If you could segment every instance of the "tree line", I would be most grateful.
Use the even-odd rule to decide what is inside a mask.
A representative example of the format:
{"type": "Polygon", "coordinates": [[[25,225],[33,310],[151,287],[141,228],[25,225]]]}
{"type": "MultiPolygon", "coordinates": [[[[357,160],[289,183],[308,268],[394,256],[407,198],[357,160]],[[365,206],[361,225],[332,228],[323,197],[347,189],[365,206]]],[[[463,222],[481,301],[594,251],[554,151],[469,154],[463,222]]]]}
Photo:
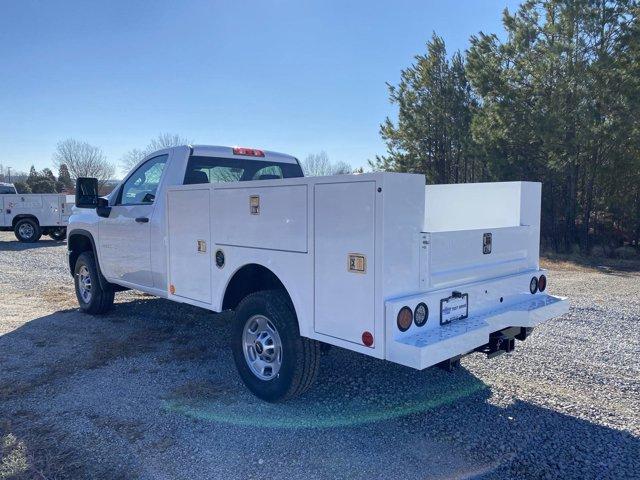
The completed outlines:
{"type": "MultiPolygon", "coordinates": [[[[105,187],[110,181],[113,185],[116,172],[116,166],[108,160],[102,149],[87,142],[69,138],[58,143],[52,158],[53,164],[58,171],[58,178],[49,167],[38,172],[32,164],[28,172],[11,172],[0,164],[0,182],[12,180],[18,193],[61,193],[73,191],[77,177],[94,177],[98,179],[102,193],[109,189],[105,187]]],[[[174,146],[193,143],[189,140],[176,134],[161,133],[150,141],[144,149],[135,148],[125,153],[121,158],[119,163],[121,170],[125,174],[147,155],[157,150],[174,146]]]]}
{"type": "Polygon", "coordinates": [[[566,252],[579,250],[588,254],[595,247],[608,252],[623,244],[639,245],[640,241],[640,42],[639,3],[635,0],[527,0],[513,14],[506,9],[502,15],[506,36],[503,41],[496,34],[482,33],[471,37],[469,50],[448,56],[443,38],[435,34],[427,44],[426,53],[416,56],[413,64],[402,71],[398,85],[388,85],[390,102],[398,107],[398,118],[394,121],[388,118],[379,129],[388,151],[369,163],[374,169],[425,173],[428,183],[443,183],[523,180],[543,182],[542,242],[544,247],[566,252]]]}
{"type": "MultiPolygon", "coordinates": [[[[113,180],[116,170],[115,165],[109,162],[101,149],[86,142],[73,139],[67,139],[57,143],[53,158],[53,164],[58,170],[57,178],[49,167],[37,172],[33,164],[28,172],[15,172],[11,173],[0,164],[0,182],[11,180],[19,193],[63,193],[72,192],[75,186],[75,180],[79,177],[94,177],[98,179],[101,191],[105,193],[105,187],[108,182],[113,180]]],[[[131,149],[122,156],[119,163],[122,173],[126,174],[148,155],[155,151],[174,146],[192,144],[192,140],[176,134],[162,133],[150,140],[146,147],[131,149]]],[[[338,175],[352,173],[352,169],[350,165],[344,162],[331,162],[325,151],[308,155],[300,163],[306,176],[338,175]]],[[[362,173],[362,168],[355,170],[356,173],[362,173]]]]}

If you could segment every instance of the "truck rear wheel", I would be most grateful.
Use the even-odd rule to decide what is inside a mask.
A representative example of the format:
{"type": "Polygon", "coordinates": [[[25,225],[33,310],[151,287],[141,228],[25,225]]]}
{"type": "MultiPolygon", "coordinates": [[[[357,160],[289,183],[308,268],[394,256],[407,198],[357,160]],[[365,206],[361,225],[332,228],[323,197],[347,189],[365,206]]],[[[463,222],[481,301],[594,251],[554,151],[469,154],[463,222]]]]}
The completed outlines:
{"type": "Polygon", "coordinates": [[[115,291],[109,286],[103,288],[99,279],[99,275],[94,256],[92,252],[83,252],[78,258],[75,264],[74,273],[74,281],[76,294],[81,311],[91,314],[104,314],[113,307],[115,291]]]}
{"type": "Polygon", "coordinates": [[[24,218],[17,222],[14,228],[14,232],[16,237],[20,242],[29,243],[37,242],[40,238],[42,234],[41,229],[37,221],[33,219],[29,218],[24,218]]]}
{"type": "Polygon", "coordinates": [[[304,393],[311,387],[318,373],[320,354],[319,342],[299,336],[299,329],[296,315],[290,302],[284,293],[278,290],[257,292],[246,296],[236,308],[232,345],[234,360],[238,371],[244,383],[253,394],[266,401],[275,402],[288,399],[304,393]]]}
{"type": "Polygon", "coordinates": [[[66,228],[62,227],[61,228],[57,228],[50,231],[49,235],[53,240],[57,241],[61,241],[65,240],[66,236],[66,228]]]}

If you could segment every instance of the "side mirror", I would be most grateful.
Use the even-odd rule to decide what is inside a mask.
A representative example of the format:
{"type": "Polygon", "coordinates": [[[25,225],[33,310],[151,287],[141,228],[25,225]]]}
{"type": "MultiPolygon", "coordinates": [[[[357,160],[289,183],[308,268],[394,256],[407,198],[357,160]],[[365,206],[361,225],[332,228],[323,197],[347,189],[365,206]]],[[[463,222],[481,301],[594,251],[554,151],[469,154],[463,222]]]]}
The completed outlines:
{"type": "Polygon", "coordinates": [[[101,197],[97,199],[98,203],[96,209],[97,215],[104,218],[108,218],[110,214],[111,210],[111,208],[108,204],[108,200],[105,198],[101,197]]]}
{"type": "Polygon", "coordinates": [[[96,178],[78,177],[76,181],[75,206],[79,208],[96,208],[98,205],[98,181],[96,178]]]}

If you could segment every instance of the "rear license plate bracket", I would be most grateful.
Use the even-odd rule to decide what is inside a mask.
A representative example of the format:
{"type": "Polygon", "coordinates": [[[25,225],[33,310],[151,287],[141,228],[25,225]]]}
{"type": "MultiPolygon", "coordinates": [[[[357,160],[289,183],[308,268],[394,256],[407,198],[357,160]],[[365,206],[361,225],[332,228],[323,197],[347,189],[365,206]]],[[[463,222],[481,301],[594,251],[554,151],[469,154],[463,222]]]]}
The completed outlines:
{"type": "Polygon", "coordinates": [[[440,324],[443,325],[451,323],[452,321],[464,319],[468,317],[468,293],[461,294],[456,294],[440,300],[440,324]]]}

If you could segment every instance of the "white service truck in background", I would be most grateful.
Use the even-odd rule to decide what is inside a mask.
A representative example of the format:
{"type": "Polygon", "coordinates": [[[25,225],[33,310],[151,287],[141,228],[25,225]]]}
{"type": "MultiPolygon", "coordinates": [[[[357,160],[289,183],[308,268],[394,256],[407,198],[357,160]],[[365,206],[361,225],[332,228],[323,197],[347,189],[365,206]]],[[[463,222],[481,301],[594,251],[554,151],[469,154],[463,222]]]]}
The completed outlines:
{"type": "Polygon", "coordinates": [[[74,202],[73,195],[55,194],[18,194],[12,184],[1,184],[0,189],[0,231],[14,231],[16,237],[19,241],[28,243],[37,242],[43,234],[48,236],[57,241],[65,240],[66,235],[66,228],[74,202]]]}
{"type": "Polygon", "coordinates": [[[237,369],[250,391],[269,402],[289,398],[307,390],[317,374],[321,344],[333,345],[418,369],[457,362],[461,356],[478,350],[492,356],[513,350],[516,339],[524,340],[538,323],[568,312],[568,300],[546,293],[547,277],[539,267],[541,184],[526,182],[443,185],[426,185],[423,175],[387,173],[304,178],[298,161],[291,156],[249,148],[185,146],[158,151],[141,161],[107,198],[98,198],[96,179],[78,179],[75,210],[69,224],[68,245],[69,264],[81,310],[98,315],[112,307],[115,291],[130,288],[213,311],[234,310],[231,345],[237,369]]]}

